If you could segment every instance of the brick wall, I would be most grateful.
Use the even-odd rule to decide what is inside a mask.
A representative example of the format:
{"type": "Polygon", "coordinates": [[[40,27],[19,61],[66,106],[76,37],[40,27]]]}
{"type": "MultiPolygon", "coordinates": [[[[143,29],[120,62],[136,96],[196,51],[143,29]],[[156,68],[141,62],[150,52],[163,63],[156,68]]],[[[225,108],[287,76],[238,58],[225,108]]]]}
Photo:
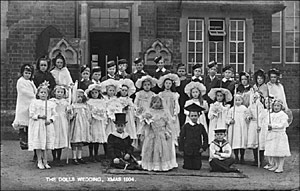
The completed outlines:
{"type": "Polygon", "coordinates": [[[8,5],[7,20],[7,25],[9,32],[6,45],[7,57],[6,59],[1,59],[1,109],[15,109],[16,93],[16,83],[19,76],[19,71],[22,64],[26,63],[35,64],[35,50],[37,37],[47,26],[51,25],[59,30],[65,37],[69,38],[74,37],[75,23],[74,8],[75,4],[74,1],[25,1],[27,2],[19,1],[9,1],[8,5]]]}

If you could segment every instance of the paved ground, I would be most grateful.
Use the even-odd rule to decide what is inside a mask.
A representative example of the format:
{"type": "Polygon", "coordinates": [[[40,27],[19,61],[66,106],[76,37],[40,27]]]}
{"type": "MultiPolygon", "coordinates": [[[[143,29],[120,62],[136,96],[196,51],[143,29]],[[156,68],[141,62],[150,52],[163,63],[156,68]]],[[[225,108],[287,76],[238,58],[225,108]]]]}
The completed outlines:
{"type": "MultiPolygon", "coordinates": [[[[284,168],[285,171],[281,174],[276,174],[263,169],[248,165],[236,165],[249,178],[235,178],[213,177],[181,176],[149,175],[122,175],[106,174],[102,173],[104,167],[99,163],[92,163],[77,166],[69,165],[62,167],[56,167],[49,170],[40,170],[35,167],[33,162],[29,162],[32,158],[32,153],[27,151],[21,151],[17,140],[1,140],[1,190],[92,190],[200,190],[290,190],[299,190],[299,147],[294,147],[291,157],[287,158],[284,168]],[[97,178],[92,181],[81,182],[76,179],[80,177],[90,177],[97,178]]],[[[252,153],[250,150],[246,152],[246,161],[252,160],[252,153]]],[[[87,147],[84,151],[84,156],[87,156],[87,147]]]]}

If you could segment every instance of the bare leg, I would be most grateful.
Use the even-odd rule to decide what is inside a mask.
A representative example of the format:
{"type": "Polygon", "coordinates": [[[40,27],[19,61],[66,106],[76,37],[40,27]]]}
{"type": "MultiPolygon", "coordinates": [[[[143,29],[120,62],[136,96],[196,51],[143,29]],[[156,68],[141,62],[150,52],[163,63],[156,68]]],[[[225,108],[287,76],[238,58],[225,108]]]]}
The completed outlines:
{"type": "Polygon", "coordinates": [[[283,172],[284,158],[285,157],[277,157],[278,159],[278,168],[274,171],[277,172],[283,172]]]}
{"type": "Polygon", "coordinates": [[[42,161],[42,150],[40,149],[36,149],[36,151],[38,163],[37,165],[39,169],[44,169],[45,168],[42,161]]]}

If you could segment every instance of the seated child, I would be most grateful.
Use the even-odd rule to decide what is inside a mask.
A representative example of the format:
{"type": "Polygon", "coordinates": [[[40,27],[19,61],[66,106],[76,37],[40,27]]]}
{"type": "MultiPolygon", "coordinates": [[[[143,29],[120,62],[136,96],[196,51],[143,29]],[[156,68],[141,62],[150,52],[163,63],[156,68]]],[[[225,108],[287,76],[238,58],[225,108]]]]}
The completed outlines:
{"type": "Polygon", "coordinates": [[[211,168],[211,172],[240,172],[239,170],[234,168],[230,167],[235,161],[231,156],[231,147],[229,143],[225,140],[226,133],[226,129],[224,128],[225,129],[217,128],[219,129],[215,129],[215,135],[216,139],[210,144],[210,154],[209,163],[211,168]]]}
{"type": "Polygon", "coordinates": [[[208,145],[208,136],[204,127],[202,124],[198,124],[197,121],[200,115],[201,115],[201,111],[205,109],[201,107],[194,103],[185,108],[189,113],[188,117],[192,120],[191,121],[185,124],[182,128],[180,134],[179,150],[184,152],[184,163],[183,168],[186,169],[200,170],[202,165],[201,156],[202,152],[203,152],[207,149],[208,145]]]}
{"type": "Polygon", "coordinates": [[[108,136],[107,150],[109,158],[111,161],[111,167],[122,169],[127,169],[132,170],[139,169],[139,165],[137,161],[133,155],[131,154],[133,153],[132,140],[128,134],[128,133],[124,132],[125,124],[127,123],[126,118],[126,114],[124,113],[115,113],[116,120],[114,121],[116,128],[117,129],[108,136]]]}

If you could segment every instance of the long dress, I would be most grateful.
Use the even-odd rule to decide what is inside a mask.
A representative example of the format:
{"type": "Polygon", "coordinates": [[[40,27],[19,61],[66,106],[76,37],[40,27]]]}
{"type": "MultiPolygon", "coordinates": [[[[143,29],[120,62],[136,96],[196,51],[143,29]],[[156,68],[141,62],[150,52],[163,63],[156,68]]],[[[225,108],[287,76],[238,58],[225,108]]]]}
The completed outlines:
{"type": "Polygon", "coordinates": [[[75,104],[71,105],[71,109],[73,118],[71,121],[70,136],[70,142],[73,143],[81,143],[86,142],[84,143],[90,142],[91,139],[90,134],[90,127],[91,113],[87,104],[83,103],[73,103],[75,104]]]}
{"type": "Polygon", "coordinates": [[[214,130],[219,128],[223,128],[226,127],[226,121],[228,113],[228,111],[230,107],[230,105],[228,104],[224,106],[223,105],[223,104],[219,102],[215,102],[215,103],[210,104],[210,108],[208,113],[208,117],[210,121],[209,125],[208,136],[208,144],[210,144],[215,138],[215,134],[214,130]]]}
{"type": "MultiPolygon", "coordinates": [[[[248,112],[247,108],[243,105],[239,105],[241,106],[235,106],[234,118],[235,122],[234,124],[229,125],[228,130],[228,139],[227,139],[233,149],[245,149],[247,145],[247,133],[248,127],[246,121],[246,119],[248,112]]],[[[232,106],[229,110],[227,117],[227,125],[231,119],[233,115],[234,106],[233,108],[232,106]]]]}
{"type": "Polygon", "coordinates": [[[104,96],[105,101],[106,105],[107,121],[105,132],[108,137],[109,135],[110,134],[115,131],[115,125],[113,121],[115,120],[115,113],[122,113],[123,106],[117,97],[115,96],[112,97],[104,96]]]}
{"type": "Polygon", "coordinates": [[[16,87],[17,89],[17,94],[16,109],[15,118],[12,124],[13,128],[17,130],[22,126],[28,126],[29,122],[29,106],[31,102],[35,99],[37,90],[32,80],[26,80],[23,76],[18,79],[16,87]]]}
{"type": "Polygon", "coordinates": [[[267,128],[267,123],[266,125],[265,121],[268,117],[267,112],[264,108],[263,104],[258,100],[257,101],[253,103],[251,99],[251,101],[248,110],[249,116],[251,116],[251,119],[249,123],[248,128],[247,148],[249,148],[253,149],[258,148],[258,143],[259,145],[259,150],[264,150],[265,148],[265,144],[267,128]],[[258,125],[261,129],[259,133],[259,137],[258,138],[258,133],[257,131],[258,125]]]}
{"type": "Polygon", "coordinates": [[[282,111],[275,113],[271,113],[271,120],[272,130],[271,130],[267,132],[265,148],[265,156],[278,157],[284,157],[291,156],[289,145],[288,137],[286,133],[286,129],[288,126],[288,117],[286,113],[282,111]]]}
{"type": "Polygon", "coordinates": [[[281,83],[275,84],[274,84],[270,82],[267,83],[267,84],[269,92],[269,95],[274,96],[275,99],[279,99],[284,102],[283,103],[283,104],[286,109],[288,108],[287,101],[286,102],[286,97],[283,85],[281,83]]]}
{"type": "MultiPolygon", "coordinates": [[[[201,105],[199,101],[200,100],[191,99],[187,101],[186,102],[184,107],[186,107],[194,103],[204,108],[205,110],[200,113],[202,113],[200,117],[198,119],[197,123],[199,124],[201,123],[204,127],[207,133],[208,131],[208,127],[205,115],[205,113],[209,111],[208,104],[206,100],[203,100],[203,104],[201,105]]],[[[184,112],[187,117],[186,118],[186,122],[184,123],[187,123],[191,121],[189,117],[188,118],[189,112],[186,110],[184,110],[184,112]]]]}
{"type": "Polygon", "coordinates": [[[126,131],[129,135],[132,140],[133,138],[133,144],[137,139],[137,131],[135,121],[135,110],[133,102],[131,98],[127,96],[128,97],[120,97],[118,98],[121,103],[126,109],[123,109],[123,112],[126,113],[126,120],[127,122],[125,128],[125,133],[126,131]]]}
{"type": "Polygon", "coordinates": [[[156,94],[155,93],[151,91],[147,92],[143,90],[142,90],[138,92],[137,91],[136,96],[134,102],[136,109],[136,114],[135,114],[137,118],[136,119],[137,134],[140,134],[143,124],[141,121],[141,117],[144,112],[150,108],[150,104],[152,96],[156,94]]]}
{"type": "Polygon", "coordinates": [[[172,139],[171,130],[169,122],[169,118],[168,115],[164,109],[158,110],[150,109],[149,112],[152,116],[152,121],[144,125],[142,130],[142,134],[145,138],[143,143],[142,152],[142,160],[141,162],[142,168],[151,171],[167,171],[176,167],[178,167],[176,160],[175,146],[172,139]]]}
{"type": "Polygon", "coordinates": [[[108,136],[105,131],[107,123],[106,107],[104,99],[92,99],[92,98],[88,100],[87,103],[90,108],[92,119],[90,127],[91,140],[90,141],[94,143],[105,143],[107,142],[107,138],[108,136]]]}
{"type": "Polygon", "coordinates": [[[164,90],[164,91],[159,93],[159,94],[162,98],[164,107],[169,114],[171,118],[170,123],[170,128],[171,126],[173,140],[176,146],[178,145],[178,139],[180,131],[180,126],[179,119],[178,115],[180,111],[180,108],[178,100],[179,99],[179,95],[177,92],[173,92],[164,90]]]}
{"type": "Polygon", "coordinates": [[[54,148],[56,149],[60,148],[64,148],[69,147],[68,135],[69,129],[69,124],[67,114],[68,101],[65,99],[61,99],[51,98],[53,99],[49,99],[55,103],[56,103],[56,110],[57,114],[56,118],[54,122],[55,137],[54,148]]]}
{"type": "MultiPolygon", "coordinates": [[[[42,116],[46,114],[45,109],[45,102],[44,100],[36,99],[38,100],[33,100],[29,107],[29,114],[30,120],[29,118],[28,139],[28,149],[29,151],[33,151],[35,149],[39,149],[43,150],[50,149],[50,150],[54,149],[55,134],[53,122],[46,126],[45,123],[45,119],[38,119],[38,115],[42,116]]],[[[54,122],[57,114],[55,110],[56,104],[53,102],[48,100],[47,103],[47,120],[48,120],[52,119],[54,122]]]]}

